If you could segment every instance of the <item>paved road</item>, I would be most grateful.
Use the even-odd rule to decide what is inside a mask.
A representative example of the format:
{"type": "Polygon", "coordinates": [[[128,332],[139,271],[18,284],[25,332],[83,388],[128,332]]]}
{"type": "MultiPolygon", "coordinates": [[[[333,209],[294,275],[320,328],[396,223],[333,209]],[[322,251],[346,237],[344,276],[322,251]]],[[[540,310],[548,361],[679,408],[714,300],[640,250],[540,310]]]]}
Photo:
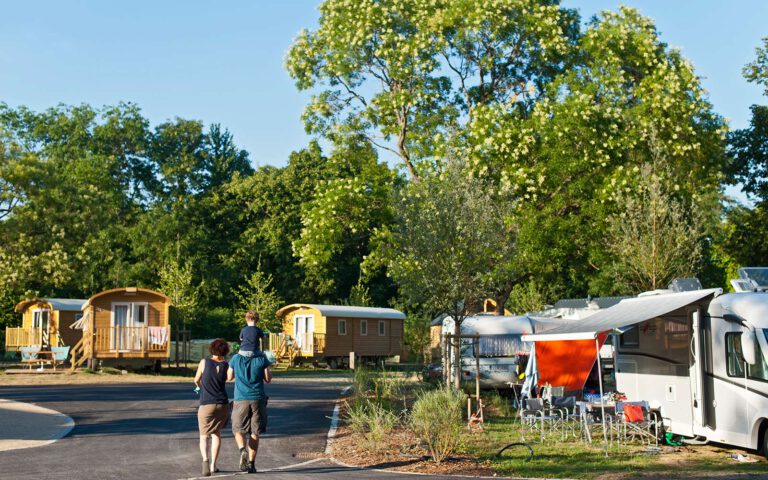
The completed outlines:
{"type": "MultiPolygon", "coordinates": [[[[75,419],[75,428],[63,439],[53,444],[42,447],[0,453],[0,479],[151,479],[182,479],[198,477],[200,466],[196,414],[196,397],[190,384],[154,384],[45,386],[20,386],[0,387],[0,398],[33,403],[65,413],[75,419]]],[[[365,471],[337,466],[326,460],[317,460],[324,450],[333,406],[343,383],[326,380],[277,378],[268,386],[269,402],[269,431],[263,438],[257,461],[257,468],[265,471],[257,476],[274,479],[397,478],[404,475],[365,471]]],[[[237,471],[236,447],[228,427],[224,433],[220,466],[223,477],[244,475],[237,471]]],[[[418,476],[425,480],[436,477],[418,476]]]]}

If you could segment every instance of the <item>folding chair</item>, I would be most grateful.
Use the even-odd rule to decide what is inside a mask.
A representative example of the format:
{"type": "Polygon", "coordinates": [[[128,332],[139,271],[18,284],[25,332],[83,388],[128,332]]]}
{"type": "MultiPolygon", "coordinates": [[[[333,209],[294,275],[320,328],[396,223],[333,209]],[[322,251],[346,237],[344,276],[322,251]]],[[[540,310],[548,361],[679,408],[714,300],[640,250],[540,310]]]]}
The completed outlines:
{"type": "Polygon", "coordinates": [[[564,429],[561,428],[563,423],[564,418],[560,412],[547,407],[544,403],[544,400],[540,398],[531,398],[524,400],[525,408],[520,410],[521,423],[522,427],[521,432],[524,440],[526,428],[528,425],[532,431],[538,424],[540,428],[540,436],[542,442],[545,434],[545,423],[549,424],[549,430],[550,434],[554,430],[561,429],[564,437],[564,429]]]}
{"type": "Polygon", "coordinates": [[[658,447],[658,416],[651,410],[647,401],[638,401],[634,402],[616,402],[616,420],[621,439],[625,441],[637,438],[643,441],[647,440],[650,446],[651,438],[658,447]]]}

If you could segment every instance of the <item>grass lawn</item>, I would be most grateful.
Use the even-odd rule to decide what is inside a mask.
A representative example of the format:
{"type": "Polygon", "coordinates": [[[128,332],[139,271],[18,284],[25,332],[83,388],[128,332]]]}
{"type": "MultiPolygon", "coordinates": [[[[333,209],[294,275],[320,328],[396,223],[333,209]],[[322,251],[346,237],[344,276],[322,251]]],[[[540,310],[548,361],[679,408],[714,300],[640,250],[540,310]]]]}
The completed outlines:
{"type": "Polygon", "coordinates": [[[484,433],[466,434],[462,448],[462,453],[471,455],[483,461],[488,461],[491,467],[501,475],[558,478],[622,478],[638,476],[663,478],[708,475],[731,475],[741,473],[768,473],[768,462],[754,453],[725,447],[703,446],[679,447],[661,447],[661,452],[652,452],[645,446],[637,444],[610,447],[606,458],[601,436],[590,446],[577,439],[561,440],[560,434],[553,434],[541,443],[539,435],[528,433],[527,442],[534,450],[534,458],[526,463],[528,452],[523,446],[504,454],[504,459],[495,458],[496,453],[509,443],[522,441],[519,421],[508,418],[492,418],[485,425],[484,433]],[[727,457],[732,453],[742,453],[761,460],[756,463],[739,463],[727,457]]]}

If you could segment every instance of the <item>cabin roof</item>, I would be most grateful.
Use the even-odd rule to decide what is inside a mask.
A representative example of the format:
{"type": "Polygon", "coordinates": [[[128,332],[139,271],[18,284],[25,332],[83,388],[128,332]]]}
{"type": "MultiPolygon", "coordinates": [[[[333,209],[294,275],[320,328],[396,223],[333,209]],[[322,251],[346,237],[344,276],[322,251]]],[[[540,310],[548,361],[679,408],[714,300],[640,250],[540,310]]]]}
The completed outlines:
{"type": "Polygon", "coordinates": [[[134,287],[121,287],[100,292],[90,297],[85,305],[82,307],[85,308],[95,300],[99,297],[109,294],[119,292],[124,292],[128,294],[142,293],[146,293],[156,295],[163,298],[166,302],[170,303],[170,299],[162,293],[152,290],[134,287]]]}
{"type": "Polygon", "coordinates": [[[21,312],[31,305],[43,302],[50,304],[53,310],[62,311],[70,311],[79,312],[83,310],[84,304],[88,301],[84,299],[74,299],[52,298],[35,298],[24,300],[17,304],[15,308],[17,312],[21,312]]]}
{"type": "Polygon", "coordinates": [[[397,310],[389,308],[364,307],[354,306],[328,305],[308,304],[292,304],[283,307],[276,312],[278,317],[282,317],[286,314],[297,309],[308,308],[312,308],[320,311],[323,316],[330,317],[365,318],[405,320],[405,314],[397,310]]]}

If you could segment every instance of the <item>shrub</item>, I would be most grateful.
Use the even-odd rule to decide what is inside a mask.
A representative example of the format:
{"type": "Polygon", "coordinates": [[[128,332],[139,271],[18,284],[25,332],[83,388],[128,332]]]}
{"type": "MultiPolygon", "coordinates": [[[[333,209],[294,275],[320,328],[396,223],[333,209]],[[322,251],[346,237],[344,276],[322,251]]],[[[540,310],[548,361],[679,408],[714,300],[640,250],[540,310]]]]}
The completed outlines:
{"type": "Polygon", "coordinates": [[[359,398],[365,397],[369,391],[373,388],[373,380],[370,371],[362,365],[354,370],[353,380],[352,378],[354,394],[359,398]]]}
{"type": "Polygon", "coordinates": [[[418,397],[413,406],[410,422],[413,431],[427,447],[434,461],[439,464],[448,456],[454,452],[459,443],[462,426],[462,412],[466,397],[460,392],[449,389],[440,389],[424,392],[418,397]]]}
{"type": "Polygon", "coordinates": [[[346,417],[347,422],[353,432],[364,435],[365,443],[365,449],[378,452],[382,446],[385,438],[394,428],[397,423],[398,417],[394,413],[378,403],[370,401],[366,399],[362,399],[348,406],[346,417]]]}
{"type": "Polygon", "coordinates": [[[87,367],[85,368],[84,368],[79,371],[80,373],[89,374],[96,374],[97,372],[91,368],[87,367]]]}
{"type": "Polygon", "coordinates": [[[486,395],[484,398],[481,396],[485,409],[485,414],[501,417],[514,417],[514,410],[510,399],[504,397],[497,391],[493,391],[486,395]]]}

